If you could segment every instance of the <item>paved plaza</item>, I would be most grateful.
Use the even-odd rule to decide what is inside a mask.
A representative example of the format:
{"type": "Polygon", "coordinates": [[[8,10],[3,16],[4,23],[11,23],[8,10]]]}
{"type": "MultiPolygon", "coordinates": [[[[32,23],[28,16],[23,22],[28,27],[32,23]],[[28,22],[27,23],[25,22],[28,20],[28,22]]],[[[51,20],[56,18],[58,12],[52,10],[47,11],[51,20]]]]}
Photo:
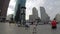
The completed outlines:
{"type": "MultiPolygon", "coordinates": [[[[9,26],[9,23],[0,23],[0,34],[33,34],[33,29],[34,25],[30,25],[30,28],[27,30],[25,30],[25,27],[19,27],[15,24],[10,24],[9,26]]],[[[60,34],[60,24],[57,25],[57,29],[55,30],[53,30],[51,29],[51,25],[46,24],[44,25],[38,25],[36,28],[36,34],[60,34]]]]}

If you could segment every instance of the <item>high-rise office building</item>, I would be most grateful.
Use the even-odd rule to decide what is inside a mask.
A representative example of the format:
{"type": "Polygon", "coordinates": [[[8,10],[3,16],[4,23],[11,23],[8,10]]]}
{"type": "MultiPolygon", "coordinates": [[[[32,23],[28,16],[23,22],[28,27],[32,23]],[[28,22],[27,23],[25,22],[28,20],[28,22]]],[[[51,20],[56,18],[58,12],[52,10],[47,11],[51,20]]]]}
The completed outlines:
{"type": "Polygon", "coordinates": [[[60,14],[56,14],[55,19],[59,24],[60,22],[60,14]]]}
{"type": "Polygon", "coordinates": [[[34,7],[32,10],[33,15],[36,20],[38,17],[38,10],[34,7]]]}
{"type": "Polygon", "coordinates": [[[0,0],[0,18],[4,18],[5,19],[7,14],[7,10],[9,3],[10,0],[0,0]]]}
{"type": "Polygon", "coordinates": [[[48,23],[50,20],[50,18],[47,14],[44,7],[40,7],[41,17],[41,21],[44,23],[48,23]]]}
{"type": "Polygon", "coordinates": [[[19,20],[21,24],[22,22],[24,25],[25,21],[25,13],[26,7],[25,6],[26,0],[17,0],[15,10],[15,19],[18,23],[19,20]]]}
{"type": "Polygon", "coordinates": [[[33,14],[29,16],[29,21],[32,22],[39,18],[38,16],[38,12],[36,8],[34,7],[32,10],[32,12],[33,14]]]}
{"type": "Polygon", "coordinates": [[[19,20],[20,12],[20,4],[16,7],[18,7],[16,13],[15,17],[15,21],[18,21],[19,20]]]}

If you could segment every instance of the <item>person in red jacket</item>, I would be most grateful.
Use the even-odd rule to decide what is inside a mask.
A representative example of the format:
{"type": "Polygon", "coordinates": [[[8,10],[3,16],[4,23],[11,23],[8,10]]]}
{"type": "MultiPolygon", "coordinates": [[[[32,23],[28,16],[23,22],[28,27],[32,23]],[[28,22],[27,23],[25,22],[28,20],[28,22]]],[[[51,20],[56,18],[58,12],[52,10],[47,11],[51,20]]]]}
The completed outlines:
{"type": "Polygon", "coordinates": [[[57,23],[55,19],[51,22],[52,28],[52,29],[56,29],[57,27],[57,23]]]}

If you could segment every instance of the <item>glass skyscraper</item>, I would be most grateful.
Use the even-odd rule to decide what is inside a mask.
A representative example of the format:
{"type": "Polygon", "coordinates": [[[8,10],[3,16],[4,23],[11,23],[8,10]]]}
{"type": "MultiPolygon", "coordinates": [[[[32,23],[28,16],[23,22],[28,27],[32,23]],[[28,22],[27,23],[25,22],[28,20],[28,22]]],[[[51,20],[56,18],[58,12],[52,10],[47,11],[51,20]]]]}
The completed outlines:
{"type": "Polygon", "coordinates": [[[24,23],[25,21],[25,11],[26,7],[25,6],[26,0],[18,0],[16,1],[15,12],[14,17],[16,22],[20,21],[20,23],[24,23]]]}

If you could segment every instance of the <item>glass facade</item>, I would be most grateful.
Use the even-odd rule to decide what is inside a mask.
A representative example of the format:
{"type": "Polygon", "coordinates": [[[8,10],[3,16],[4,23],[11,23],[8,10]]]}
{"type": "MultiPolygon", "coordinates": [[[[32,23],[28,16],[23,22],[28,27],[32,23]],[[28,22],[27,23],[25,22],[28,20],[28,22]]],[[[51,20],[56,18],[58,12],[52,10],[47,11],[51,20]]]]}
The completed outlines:
{"type": "Polygon", "coordinates": [[[17,0],[17,2],[16,2],[16,6],[15,6],[15,13],[14,16],[15,16],[15,19],[17,22],[19,21],[23,23],[25,22],[25,9],[27,8],[25,7],[26,0],[17,0]],[[23,21],[23,22],[22,22],[23,21]]]}

